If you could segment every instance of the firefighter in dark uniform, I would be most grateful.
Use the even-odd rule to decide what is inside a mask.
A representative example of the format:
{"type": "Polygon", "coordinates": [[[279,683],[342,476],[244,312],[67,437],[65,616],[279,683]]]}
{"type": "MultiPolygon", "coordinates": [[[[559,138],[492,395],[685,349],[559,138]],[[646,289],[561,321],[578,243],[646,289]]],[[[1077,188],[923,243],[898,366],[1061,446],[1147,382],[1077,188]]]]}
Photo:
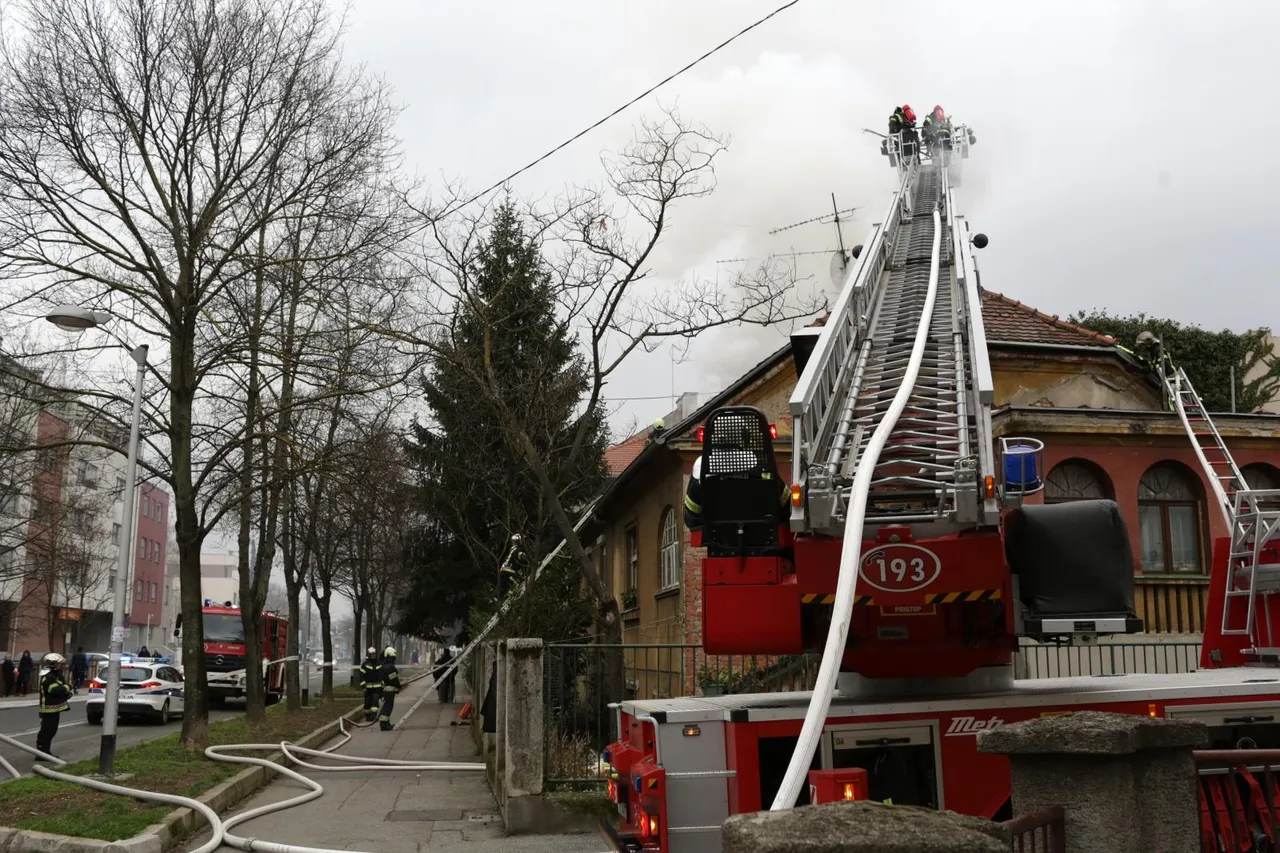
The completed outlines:
{"type": "Polygon", "coordinates": [[[909,105],[902,105],[894,110],[889,120],[889,135],[900,134],[901,148],[902,155],[905,161],[910,162],[914,160],[918,149],[919,141],[915,123],[916,115],[909,105]]]}
{"type": "Polygon", "coordinates": [[[36,742],[37,749],[52,756],[52,742],[58,730],[61,714],[69,709],[68,701],[72,693],[70,686],[63,680],[62,670],[66,662],[61,654],[51,653],[41,661],[49,670],[41,679],[39,685],[39,710],[40,726],[36,742]]]}
{"type": "MultiPolygon", "coordinates": [[[[683,515],[686,528],[690,530],[700,529],[702,525],[701,484],[701,472],[703,457],[699,456],[694,463],[684,500],[684,511],[683,515]]],[[[740,470],[749,470],[759,464],[756,455],[750,451],[743,449],[740,442],[737,448],[718,449],[714,452],[726,454],[728,464],[740,463],[740,470]]],[[[790,490],[787,483],[778,478],[779,488],[778,520],[781,525],[787,523],[790,515],[790,490]]],[[[761,474],[762,479],[774,479],[776,474],[766,471],[761,474]]]]}
{"type": "Polygon", "coordinates": [[[388,646],[384,651],[380,672],[382,684],[382,704],[378,719],[381,730],[386,731],[392,730],[391,717],[396,696],[400,686],[400,679],[395,663],[396,651],[393,646],[388,646]]]}
{"type": "Polygon", "coordinates": [[[513,534],[511,538],[512,546],[499,570],[498,589],[498,602],[504,601],[508,593],[517,580],[524,561],[524,555],[520,543],[520,534],[513,534]]]}
{"type": "Polygon", "coordinates": [[[940,105],[935,105],[934,110],[922,121],[921,134],[924,141],[928,146],[932,155],[937,156],[938,152],[943,149],[950,150],[951,146],[952,123],[940,105]]]}
{"type": "Polygon", "coordinates": [[[366,658],[359,668],[360,683],[364,691],[364,708],[366,720],[370,723],[376,718],[379,704],[382,698],[383,684],[381,671],[382,665],[375,647],[368,647],[366,658]]]}

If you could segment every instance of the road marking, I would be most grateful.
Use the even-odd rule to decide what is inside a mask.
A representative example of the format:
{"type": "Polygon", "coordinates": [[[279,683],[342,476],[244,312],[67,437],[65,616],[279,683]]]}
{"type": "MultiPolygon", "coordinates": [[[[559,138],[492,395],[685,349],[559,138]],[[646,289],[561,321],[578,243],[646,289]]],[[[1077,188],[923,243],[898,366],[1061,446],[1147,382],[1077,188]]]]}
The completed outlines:
{"type": "MultiPolygon", "coordinates": [[[[26,731],[15,733],[5,733],[10,737],[20,737],[28,735],[36,734],[40,731],[39,727],[26,731]]],[[[69,727],[87,725],[87,721],[75,721],[67,723],[61,723],[59,727],[59,731],[69,727]]]]}

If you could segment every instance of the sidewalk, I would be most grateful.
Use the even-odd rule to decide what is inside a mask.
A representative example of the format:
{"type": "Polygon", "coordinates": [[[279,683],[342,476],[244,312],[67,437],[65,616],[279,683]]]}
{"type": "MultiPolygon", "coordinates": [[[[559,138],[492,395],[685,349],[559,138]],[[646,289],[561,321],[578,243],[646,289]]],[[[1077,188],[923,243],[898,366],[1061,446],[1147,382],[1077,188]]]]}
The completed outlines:
{"type": "MultiPolygon", "coordinates": [[[[505,836],[499,810],[481,771],[435,772],[382,771],[330,773],[315,771],[309,775],[325,787],[325,795],[302,805],[254,820],[233,828],[236,835],[305,846],[387,853],[597,853],[609,847],[596,833],[547,836],[505,836]]],[[[410,760],[480,761],[467,726],[449,726],[460,706],[439,704],[432,697],[413,714],[402,729],[386,733],[375,727],[353,730],[353,739],[336,752],[343,754],[410,760]]],[[[279,778],[237,809],[236,813],[298,795],[303,787],[288,779],[279,778]]],[[[429,676],[407,685],[398,698],[393,720],[409,709],[431,683],[429,676]]],[[[192,849],[209,836],[207,832],[189,841],[183,849],[192,849]]],[[[224,845],[220,852],[234,849],[224,845]]]]}

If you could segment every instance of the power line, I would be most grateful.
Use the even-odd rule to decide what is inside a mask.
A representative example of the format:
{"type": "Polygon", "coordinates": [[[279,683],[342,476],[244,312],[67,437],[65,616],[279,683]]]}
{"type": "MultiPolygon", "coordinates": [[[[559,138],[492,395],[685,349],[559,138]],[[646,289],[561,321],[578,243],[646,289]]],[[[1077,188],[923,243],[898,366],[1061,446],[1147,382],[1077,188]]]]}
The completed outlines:
{"type": "Polygon", "coordinates": [[[486,189],[469,198],[465,202],[452,209],[455,211],[472,203],[527,171],[571,144],[641,100],[719,51],[743,35],[761,25],[781,12],[797,4],[801,0],[791,0],[751,24],[667,77],[575,135],[486,189]]]}

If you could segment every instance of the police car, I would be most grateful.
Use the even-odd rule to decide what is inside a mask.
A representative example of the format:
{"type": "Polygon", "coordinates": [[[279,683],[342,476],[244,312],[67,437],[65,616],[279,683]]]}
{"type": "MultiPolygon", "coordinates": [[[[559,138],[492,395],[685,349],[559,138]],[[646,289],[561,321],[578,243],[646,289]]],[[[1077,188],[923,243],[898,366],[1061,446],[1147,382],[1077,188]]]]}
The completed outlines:
{"type": "MultiPolygon", "coordinates": [[[[184,709],[184,685],[182,673],[166,659],[140,659],[125,655],[121,661],[118,713],[120,717],[141,716],[161,724],[182,716],[184,709]]],[[[86,707],[88,724],[97,725],[103,722],[107,673],[105,665],[90,683],[86,707]]]]}

